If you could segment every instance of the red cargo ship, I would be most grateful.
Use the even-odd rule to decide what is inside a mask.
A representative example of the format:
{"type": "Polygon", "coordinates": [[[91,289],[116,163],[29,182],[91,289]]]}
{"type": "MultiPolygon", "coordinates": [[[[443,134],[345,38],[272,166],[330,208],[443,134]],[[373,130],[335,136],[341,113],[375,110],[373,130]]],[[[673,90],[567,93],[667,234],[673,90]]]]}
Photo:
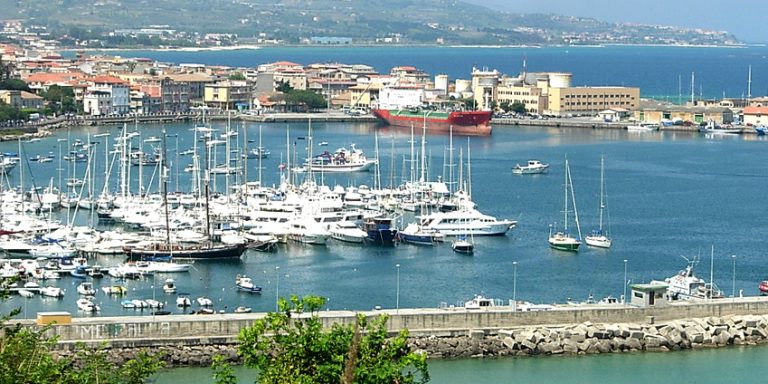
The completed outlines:
{"type": "Polygon", "coordinates": [[[399,127],[416,128],[421,128],[426,124],[427,131],[434,132],[449,133],[452,129],[452,133],[456,135],[479,136],[486,136],[492,134],[492,128],[489,124],[492,112],[490,111],[444,111],[422,110],[390,109],[374,109],[373,114],[390,125],[399,127]]]}

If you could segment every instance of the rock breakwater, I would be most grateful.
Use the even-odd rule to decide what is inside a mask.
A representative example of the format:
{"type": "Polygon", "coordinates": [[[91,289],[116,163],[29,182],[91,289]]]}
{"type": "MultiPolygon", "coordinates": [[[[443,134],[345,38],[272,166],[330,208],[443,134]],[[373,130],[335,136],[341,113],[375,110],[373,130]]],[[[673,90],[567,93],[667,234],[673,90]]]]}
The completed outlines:
{"type": "Polygon", "coordinates": [[[678,320],[655,324],[651,316],[646,324],[623,323],[619,324],[594,324],[590,322],[573,325],[541,325],[494,331],[474,330],[464,335],[445,337],[434,335],[411,338],[411,346],[424,352],[431,358],[457,358],[511,356],[571,355],[644,351],[672,351],[733,345],[752,345],[768,342],[768,316],[728,316],[678,320]]]}

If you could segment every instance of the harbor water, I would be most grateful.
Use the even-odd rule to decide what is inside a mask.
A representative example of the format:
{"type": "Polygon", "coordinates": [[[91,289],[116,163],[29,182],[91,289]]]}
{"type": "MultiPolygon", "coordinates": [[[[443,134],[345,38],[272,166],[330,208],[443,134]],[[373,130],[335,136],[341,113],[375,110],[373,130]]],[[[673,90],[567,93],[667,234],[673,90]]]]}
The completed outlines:
{"type": "MultiPolygon", "coordinates": [[[[664,383],[750,383],[761,380],[768,372],[764,362],[768,355],[768,347],[730,347],[729,348],[665,353],[627,353],[601,355],[492,359],[450,360],[429,360],[430,382],[435,384],[506,383],[512,382],[581,384],[601,382],[629,384],[664,383]]],[[[161,372],[156,379],[156,384],[206,384],[212,382],[210,368],[178,368],[161,372]]],[[[236,366],[235,371],[240,383],[254,382],[255,371],[236,366]]]]}
{"type": "MultiPolygon", "coordinates": [[[[277,296],[314,294],[326,297],[328,309],[360,309],[406,307],[433,307],[460,304],[477,294],[502,299],[515,298],[542,303],[622,295],[624,266],[631,283],[671,277],[686,265],[685,257],[701,256],[695,272],[701,277],[713,281],[728,294],[758,295],[757,284],[768,276],[761,235],[767,227],[760,207],[768,175],[762,159],[767,142],[753,135],[709,137],[696,133],[663,132],[637,133],[615,130],[552,128],[496,127],[492,137],[453,140],[454,164],[458,164],[461,150],[464,180],[469,180],[467,166],[471,162],[471,192],[481,211],[494,216],[519,220],[518,227],[501,237],[475,237],[476,250],[473,256],[455,254],[447,243],[428,248],[403,244],[394,248],[363,247],[331,241],[326,246],[284,245],[275,253],[247,252],[240,260],[196,262],[189,273],[156,275],[139,280],[119,281],[106,277],[93,283],[97,286],[123,284],[129,289],[125,297],[96,296],[102,315],[149,315],[149,311],[124,310],[120,306],[120,299],[160,299],[174,307],[175,295],[166,295],[160,288],[166,278],[175,278],[180,292],[212,298],[216,311],[246,306],[256,311],[274,310],[277,296]],[[555,251],[548,247],[549,224],[563,225],[563,167],[566,156],[569,160],[582,231],[586,235],[598,222],[600,157],[606,157],[607,224],[615,241],[610,250],[583,247],[578,253],[555,251]],[[533,157],[551,165],[547,175],[513,175],[510,168],[533,157]],[[263,289],[261,296],[236,292],[234,282],[238,274],[251,276],[263,289]]],[[[378,135],[382,185],[399,184],[410,177],[410,133],[378,129],[372,124],[313,124],[314,142],[327,141],[330,150],[353,143],[375,158],[375,131],[378,135]]],[[[89,316],[77,312],[75,287],[80,281],[67,277],[52,283],[68,290],[63,299],[13,298],[0,304],[0,310],[22,307],[27,318],[39,311],[67,310],[78,316],[89,316]]],[[[262,164],[263,182],[268,186],[279,182],[281,151],[285,158],[286,124],[262,124],[263,145],[273,152],[262,164]]],[[[57,163],[24,163],[9,174],[3,186],[17,186],[22,168],[26,186],[57,184],[57,163]]],[[[448,136],[427,135],[426,153],[430,179],[441,177],[458,179],[459,167],[442,167],[449,143],[448,136]]],[[[22,156],[57,152],[58,139],[69,137],[73,140],[106,131],[116,136],[120,128],[112,126],[63,131],[36,143],[22,143],[22,156]]],[[[178,134],[180,151],[191,147],[190,124],[140,126],[143,137],[178,134]]],[[[315,175],[317,181],[332,186],[373,185],[375,172],[346,175],[315,175]]],[[[307,144],[296,137],[307,135],[307,124],[293,124],[289,146],[304,149],[307,144]]],[[[176,137],[169,138],[169,160],[183,167],[191,160],[174,154],[176,137]]],[[[89,262],[107,266],[122,263],[122,256],[101,256],[89,262]]],[[[87,226],[94,215],[79,210],[75,222],[87,226]]],[[[189,175],[179,171],[179,189],[189,190],[189,175]]],[[[1,151],[18,151],[18,143],[0,143],[1,151]]],[[[248,125],[248,138],[258,138],[258,125],[248,125]]],[[[96,160],[96,175],[103,174],[103,157],[96,160]]],[[[256,164],[249,163],[249,180],[256,179],[256,164]]],[[[146,186],[153,177],[151,170],[143,170],[146,186]]],[[[224,181],[219,176],[214,188],[224,191],[224,181]]],[[[134,189],[138,185],[135,166],[132,175],[134,189]]],[[[175,167],[168,184],[175,188],[175,167]]],[[[99,191],[104,178],[95,179],[99,191]]],[[[57,212],[66,221],[66,210],[57,212]]],[[[213,126],[223,130],[223,122],[213,126]]]]}

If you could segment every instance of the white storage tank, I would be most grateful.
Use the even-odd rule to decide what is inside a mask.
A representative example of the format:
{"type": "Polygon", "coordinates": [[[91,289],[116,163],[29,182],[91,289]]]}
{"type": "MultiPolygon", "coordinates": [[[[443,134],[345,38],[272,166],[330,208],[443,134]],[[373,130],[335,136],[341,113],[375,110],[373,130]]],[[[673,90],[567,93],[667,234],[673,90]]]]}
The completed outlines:
{"type": "Polygon", "coordinates": [[[444,91],[443,94],[447,93],[448,87],[448,75],[444,74],[439,74],[435,76],[435,89],[444,91]]]}
{"type": "Polygon", "coordinates": [[[572,73],[549,73],[549,81],[550,87],[555,88],[567,88],[571,87],[572,73]]]}
{"type": "Polygon", "coordinates": [[[470,80],[466,80],[458,79],[456,81],[456,87],[455,92],[460,93],[468,92],[471,91],[471,84],[472,84],[470,80]]]}

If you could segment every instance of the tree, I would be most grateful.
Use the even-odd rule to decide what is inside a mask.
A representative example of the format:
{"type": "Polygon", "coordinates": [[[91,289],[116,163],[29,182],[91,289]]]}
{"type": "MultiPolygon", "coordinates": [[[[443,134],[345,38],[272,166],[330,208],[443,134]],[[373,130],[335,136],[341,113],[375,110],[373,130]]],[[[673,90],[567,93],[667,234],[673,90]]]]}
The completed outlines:
{"type": "Polygon", "coordinates": [[[74,97],[74,93],[71,87],[62,87],[58,85],[52,85],[42,95],[48,106],[45,114],[58,113],[75,112],[77,111],[74,97]]]}
{"type": "Polygon", "coordinates": [[[526,106],[522,102],[518,101],[514,101],[511,106],[510,109],[511,111],[519,114],[523,114],[527,113],[526,106]]]}
{"type": "Polygon", "coordinates": [[[511,109],[511,105],[509,101],[507,100],[500,102],[499,108],[505,112],[509,112],[511,109]]]}
{"type": "Polygon", "coordinates": [[[245,81],[246,80],[245,76],[242,72],[236,71],[229,75],[228,79],[231,80],[241,81],[245,81]]]}
{"type": "MultiPolygon", "coordinates": [[[[47,327],[36,329],[18,324],[8,324],[9,320],[21,312],[18,308],[0,318],[0,383],[5,384],[17,383],[34,384],[64,383],[135,384],[145,383],[146,379],[155,374],[163,365],[158,356],[153,356],[141,351],[135,359],[126,362],[122,367],[111,361],[105,348],[89,348],[78,344],[75,358],[62,357],[56,358],[51,354],[57,339],[46,337],[47,327]]],[[[5,298],[6,291],[0,289],[0,301],[5,298]]]]}
{"type": "Polygon", "coordinates": [[[245,365],[259,371],[259,383],[265,384],[302,383],[360,383],[365,384],[394,383],[403,384],[429,382],[429,377],[425,355],[413,352],[407,344],[408,330],[402,330],[394,339],[388,336],[386,325],[387,315],[369,319],[359,314],[354,325],[334,325],[325,331],[316,311],[325,304],[325,299],[315,296],[308,296],[301,299],[294,295],[287,301],[281,298],[279,302],[280,313],[268,313],[265,318],[257,320],[252,327],[242,329],[239,337],[240,345],[238,352],[245,365]]]}
{"type": "Polygon", "coordinates": [[[323,108],[327,107],[327,102],[325,98],[318,94],[312,91],[306,90],[290,90],[286,95],[286,102],[290,105],[302,105],[311,110],[316,109],[323,108]]]}
{"type": "Polygon", "coordinates": [[[276,88],[276,91],[282,93],[287,94],[294,89],[293,88],[288,82],[283,81],[282,80],[276,88]]]}
{"type": "Polygon", "coordinates": [[[18,79],[7,78],[7,79],[0,81],[0,90],[20,90],[29,92],[31,91],[27,83],[22,80],[18,79]]]}

